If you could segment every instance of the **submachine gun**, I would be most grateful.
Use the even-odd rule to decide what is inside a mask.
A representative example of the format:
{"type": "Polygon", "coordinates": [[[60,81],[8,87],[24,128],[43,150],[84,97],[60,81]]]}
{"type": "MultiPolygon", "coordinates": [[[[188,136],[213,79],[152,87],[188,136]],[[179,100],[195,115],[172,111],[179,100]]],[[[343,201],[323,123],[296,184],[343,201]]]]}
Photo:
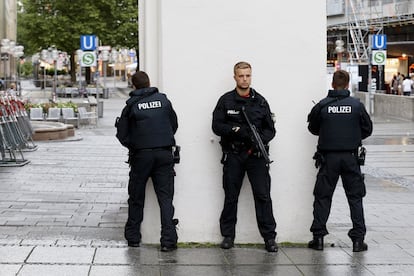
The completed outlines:
{"type": "Polygon", "coordinates": [[[269,157],[269,153],[268,153],[264,144],[258,132],[257,131],[256,126],[252,124],[249,118],[246,113],[245,108],[243,105],[241,112],[242,110],[243,116],[244,116],[249,127],[253,135],[253,142],[255,143],[259,150],[261,155],[263,156],[267,164],[269,164],[273,162],[269,157]]]}

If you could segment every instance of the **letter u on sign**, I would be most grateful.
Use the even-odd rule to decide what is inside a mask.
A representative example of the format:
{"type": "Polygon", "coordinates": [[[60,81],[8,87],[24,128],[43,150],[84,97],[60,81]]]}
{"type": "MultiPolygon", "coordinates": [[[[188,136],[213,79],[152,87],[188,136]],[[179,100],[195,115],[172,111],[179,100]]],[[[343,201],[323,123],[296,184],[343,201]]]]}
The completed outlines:
{"type": "Polygon", "coordinates": [[[376,49],[381,50],[386,49],[387,39],[386,35],[373,35],[372,38],[372,49],[376,49]]]}
{"type": "Polygon", "coordinates": [[[97,45],[96,41],[97,39],[95,35],[82,35],[80,38],[80,48],[84,51],[92,51],[96,49],[96,45],[97,45]]]}

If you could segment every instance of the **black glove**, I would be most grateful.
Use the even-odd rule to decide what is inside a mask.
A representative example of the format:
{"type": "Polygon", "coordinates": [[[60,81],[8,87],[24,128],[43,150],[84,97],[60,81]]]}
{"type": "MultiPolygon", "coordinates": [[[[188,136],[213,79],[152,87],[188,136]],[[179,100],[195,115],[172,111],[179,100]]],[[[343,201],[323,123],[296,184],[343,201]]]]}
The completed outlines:
{"type": "Polygon", "coordinates": [[[248,128],[243,126],[239,127],[236,126],[232,128],[232,130],[236,137],[240,138],[241,139],[250,139],[250,134],[248,128]]]}

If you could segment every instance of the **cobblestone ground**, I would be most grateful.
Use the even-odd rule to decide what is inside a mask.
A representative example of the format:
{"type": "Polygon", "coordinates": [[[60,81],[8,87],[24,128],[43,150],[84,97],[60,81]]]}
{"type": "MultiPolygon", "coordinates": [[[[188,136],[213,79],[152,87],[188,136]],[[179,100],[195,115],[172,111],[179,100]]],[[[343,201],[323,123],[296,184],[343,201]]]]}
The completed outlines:
{"type": "MultiPolygon", "coordinates": [[[[394,119],[374,118],[374,134],[364,142],[368,152],[366,164],[362,169],[365,174],[367,189],[367,195],[364,201],[367,228],[367,239],[370,244],[382,245],[387,244],[409,249],[414,253],[414,222],[413,218],[414,210],[414,123],[394,119]]],[[[342,187],[336,191],[331,217],[331,227],[337,228],[331,232],[342,233],[337,238],[342,241],[347,242],[346,232],[351,226],[348,207],[342,187]]]]}
{"type": "Polygon", "coordinates": [[[37,142],[37,151],[24,151],[24,156],[31,164],[20,167],[0,167],[0,275],[254,275],[414,275],[414,123],[410,122],[380,118],[375,118],[374,135],[365,142],[368,151],[366,164],[363,168],[366,177],[367,195],[364,202],[368,231],[366,239],[369,245],[369,252],[353,254],[349,247],[350,243],[346,233],[351,226],[348,206],[340,182],[337,188],[328,227],[331,233],[326,240],[334,246],[318,252],[304,248],[281,248],[278,254],[269,254],[261,248],[241,247],[226,251],[218,248],[182,248],[172,253],[161,253],[156,246],[146,245],[137,249],[127,248],[123,236],[123,229],[127,214],[127,195],[128,165],[119,166],[128,156],[115,139],[113,123],[125,101],[125,88],[113,91],[109,100],[104,100],[104,117],[99,119],[98,126],[90,125],[76,130],[76,136],[65,141],[37,142]]]}

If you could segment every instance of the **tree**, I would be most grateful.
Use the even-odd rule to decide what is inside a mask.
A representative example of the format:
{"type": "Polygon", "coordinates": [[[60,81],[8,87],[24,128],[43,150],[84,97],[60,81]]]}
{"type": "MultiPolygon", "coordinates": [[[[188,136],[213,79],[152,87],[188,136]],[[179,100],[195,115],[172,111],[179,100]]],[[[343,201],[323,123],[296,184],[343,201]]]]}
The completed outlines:
{"type": "MultiPolygon", "coordinates": [[[[80,0],[22,0],[22,7],[18,15],[17,38],[19,44],[25,46],[25,52],[29,55],[36,53],[53,45],[58,49],[66,52],[71,55],[71,68],[74,68],[75,62],[74,58],[76,50],[80,48],[80,36],[93,34],[97,36],[103,45],[110,45],[114,47],[138,48],[138,0],[80,0]]],[[[75,78],[73,71],[72,78],[75,78]]]]}

